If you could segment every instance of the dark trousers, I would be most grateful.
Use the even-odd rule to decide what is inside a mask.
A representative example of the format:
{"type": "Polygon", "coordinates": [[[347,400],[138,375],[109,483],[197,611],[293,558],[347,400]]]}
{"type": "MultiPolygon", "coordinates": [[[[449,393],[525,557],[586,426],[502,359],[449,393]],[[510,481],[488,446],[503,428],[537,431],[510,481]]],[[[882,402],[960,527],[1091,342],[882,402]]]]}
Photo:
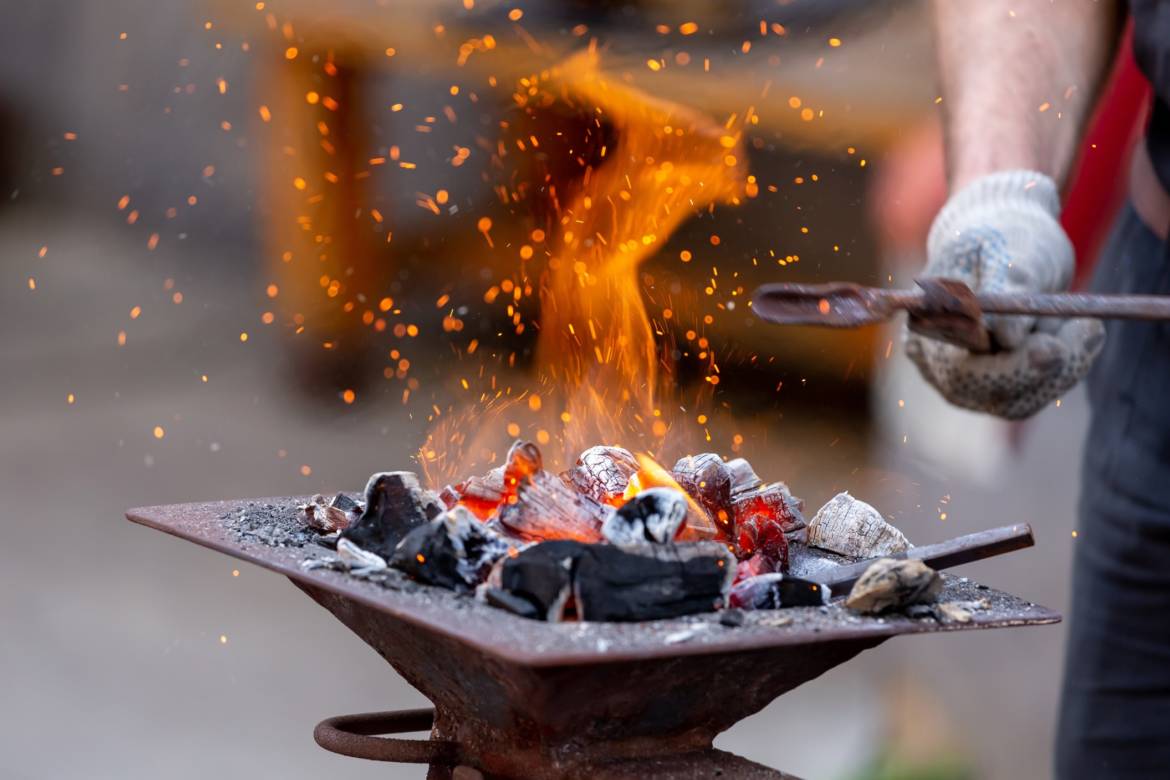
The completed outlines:
{"type": "MultiPolygon", "coordinates": [[[[1113,322],[1107,324],[1107,342],[1088,379],[1092,418],[1084,457],[1078,532],[1074,547],[1072,602],[1056,751],[1056,773],[1058,778],[1170,778],[1170,323],[1113,322]]],[[[1127,206],[1102,256],[1093,287],[1102,292],[1170,294],[1170,253],[1127,206]]]]}

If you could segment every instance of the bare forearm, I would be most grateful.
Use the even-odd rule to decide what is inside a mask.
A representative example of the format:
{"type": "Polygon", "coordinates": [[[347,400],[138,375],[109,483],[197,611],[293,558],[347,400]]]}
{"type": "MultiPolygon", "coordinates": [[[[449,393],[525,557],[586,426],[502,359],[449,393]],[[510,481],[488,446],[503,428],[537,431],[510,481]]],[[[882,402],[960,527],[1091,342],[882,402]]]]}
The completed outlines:
{"type": "Polygon", "coordinates": [[[1119,9],[1115,0],[934,0],[934,11],[941,75],[950,187],[953,192],[980,176],[1004,170],[1023,169],[1039,171],[1063,183],[1075,153],[1077,143],[1112,54],[1119,29],[1119,9]]]}

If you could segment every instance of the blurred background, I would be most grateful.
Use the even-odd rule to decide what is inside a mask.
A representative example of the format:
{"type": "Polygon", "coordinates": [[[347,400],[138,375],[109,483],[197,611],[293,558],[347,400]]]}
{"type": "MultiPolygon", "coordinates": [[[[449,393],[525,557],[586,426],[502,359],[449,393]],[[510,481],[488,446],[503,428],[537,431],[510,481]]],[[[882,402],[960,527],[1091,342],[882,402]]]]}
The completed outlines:
{"type": "MultiPolygon", "coordinates": [[[[7,777],[421,777],[419,768],[368,764],[317,749],[311,727],[328,714],[419,706],[425,702],[370,650],[279,577],[125,522],[128,506],[360,489],[371,471],[409,468],[433,423],[459,398],[458,380],[487,364],[516,383],[530,382],[532,357],[538,310],[525,281],[540,278],[546,185],[571,186],[576,170],[554,170],[535,148],[516,153],[517,127],[548,138],[579,119],[517,108],[528,82],[592,42],[607,75],[633,89],[743,127],[754,195],[686,221],[642,268],[640,280],[662,338],[677,341],[679,394],[704,386],[704,371],[688,360],[696,345],[719,356],[720,378],[709,419],[710,449],[747,456],[765,478],[786,480],[813,509],[844,488],[880,507],[918,544],[1020,520],[1036,528],[1038,547],[961,572],[1057,609],[1065,608],[1085,404],[1077,392],[1024,427],[1011,428],[946,408],[907,368],[894,331],[818,332],[773,329],[753,320],[742,298],[761,281],[846,279],[874,285],[908,284],[921,264],[925,232],[944,195],[939,106],[926,4],[910,0],[565,1],[201,0],[184,4],[43,1],[6,4],[0,36],[0,487],[4,503],[0,566],[0,775],[7,777]]],[[[897,639],[793,692],[722,736],[717,745],[803,777],[1019,778],[1048,775],[1064,631],[1062,627],[897,639]]]]}

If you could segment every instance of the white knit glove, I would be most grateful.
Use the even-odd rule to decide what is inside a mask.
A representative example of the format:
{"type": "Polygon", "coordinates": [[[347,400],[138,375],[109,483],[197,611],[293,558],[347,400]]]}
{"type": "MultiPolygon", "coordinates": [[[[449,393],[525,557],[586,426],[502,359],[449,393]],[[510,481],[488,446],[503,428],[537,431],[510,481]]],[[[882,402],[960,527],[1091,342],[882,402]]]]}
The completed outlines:
{"type": "MultiPolygon", "coordinates": [[[[933,223],[928,239],[925,275],[961,279],[975,291],[1049,292],[1067,289],[1073,270],[1073,247],[1058,221],[1060,205],[1056,184],[1043,174],[1018,169],[981,177],[951,196],[933,223]]],[[[986,355],[973,354],[963,348],[908,332],[905,336],[906,351],[926,380],[954,405],[1011,419],[1029,417],[1074,386],[1085,375],[1104,342],[1104,328],[1099,320],[1084,319],[1062,320],[1003,315],[984,318],[999,351],[986,355]]]]}

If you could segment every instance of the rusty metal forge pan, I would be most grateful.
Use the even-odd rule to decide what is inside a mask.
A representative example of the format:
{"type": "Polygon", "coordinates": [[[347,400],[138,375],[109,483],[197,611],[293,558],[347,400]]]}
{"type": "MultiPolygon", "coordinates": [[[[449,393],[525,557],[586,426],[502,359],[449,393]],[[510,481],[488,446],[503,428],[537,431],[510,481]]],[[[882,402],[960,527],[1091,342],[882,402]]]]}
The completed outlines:
{"type": "Polygon", "coordinates": [[[763,767],[711,749],[713,737],[786,692],[894,636],[1056,623],[1061,617],[1049,609],[948,574],[943,599],[987,599],[992,607],[974,612],[970,623],[941,623],[933,619],[856,617],[835,606],[749,613],[743,626],[723,626],[717,614],[632,624],[588,623],[552,624],[527,620],[447,591],[416,584],[395,572],[381,585],[327,569],[305,570],[303,561],[330,554],[319,546],[283,547],[244,541],[224,521],[247,503],[291,508],[305,499],[297,497],[137,508],[127,512],[128,519],[282,574],[361,637],[436,706],[430,742],[383,741],[388,747],[379,754],[378,740],[360,726],[327,747],[356,756],[401,759],[406,753],[392,749],[395,742],[415,746],[408,760],[468,764],[494,777],[626,777],[646,770],[645,762],[693,756],[682,776],[691,777],[698,766],[723,766],[724,776],[782,777],[763,767]]]}

